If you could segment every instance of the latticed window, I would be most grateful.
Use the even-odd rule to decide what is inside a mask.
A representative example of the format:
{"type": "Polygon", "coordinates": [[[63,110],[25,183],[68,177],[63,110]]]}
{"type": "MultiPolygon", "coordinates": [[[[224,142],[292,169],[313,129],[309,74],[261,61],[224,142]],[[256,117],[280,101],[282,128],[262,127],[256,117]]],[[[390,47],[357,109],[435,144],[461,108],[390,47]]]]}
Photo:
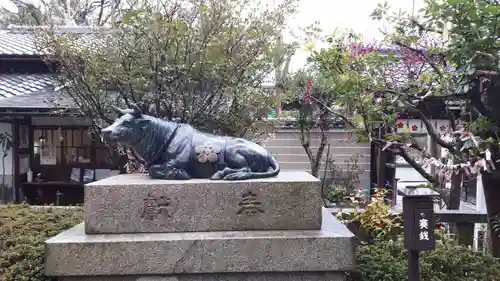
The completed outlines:
{"type": "Polygon", "coordinates": [[[84,166],[103,167],[114,166],[115,153],[104,148],[101,143],[90,135],[88,128],[62,128],[40,127],[34,129],[34,149],[35,163],[38,165],[63,165],[65,164],[73,166],[84,166]]]}

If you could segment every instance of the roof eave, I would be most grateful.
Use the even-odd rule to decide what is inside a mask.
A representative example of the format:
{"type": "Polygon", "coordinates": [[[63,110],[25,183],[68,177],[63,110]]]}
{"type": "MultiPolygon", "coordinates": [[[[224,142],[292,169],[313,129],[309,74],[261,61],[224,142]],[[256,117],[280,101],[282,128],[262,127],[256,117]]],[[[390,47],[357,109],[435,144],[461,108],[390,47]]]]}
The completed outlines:
{"type": "Polygon", "coordinates": [[[0,116],[19,116],[26,115],[49,116],[60,116],[73,115],[77,113],[77,109],[59,108],[50,107],[18,107],[14,108],[10,107],[0,107],[0,116]],[[64,110],[66,111],[62,113],[54,113],[54,111],[59,110],[64,110]]]}
{"type": "Polygon", "coordinates": [[[18,60],[16,61],[23,60],[32,60],[43,61],[44,57],[40,54],[10,54],[0,53],[0,60],[18,60]]]}

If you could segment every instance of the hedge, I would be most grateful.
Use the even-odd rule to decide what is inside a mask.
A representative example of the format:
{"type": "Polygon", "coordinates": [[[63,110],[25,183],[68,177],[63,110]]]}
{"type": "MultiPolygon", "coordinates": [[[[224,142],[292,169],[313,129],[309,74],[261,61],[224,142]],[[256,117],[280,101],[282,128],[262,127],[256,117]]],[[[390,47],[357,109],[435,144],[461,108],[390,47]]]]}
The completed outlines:
{"type": "MultiPolygon", "coordinates": [[[[83,214],[81,209],[68,209],[42,208],[35,209],[22,205],[9,205],[0,208],[0,281],[48,281],[52,279],[43,275],[44,240],[83,221],[83,214]]],[[[457,246],[449,242],[439,242],[435,251],[422,253],[421,264],[422,280],[431,281],[500,281],[500,262],[468,248],[457,246]]],[[[402,238],[396,240],[380,241],[372,245],[365,245],[358,247],[357,252],[358,269],[347,277],[349,281],[398,281],[407,280],[407,260],[402,238]]]]}
{"type": "MultiPolygon", "coordinates": [[[[485,255],[470,248],[456,245],[453,241],[439,240],[434,251],[422,252],[420,260],[421,276],[421,280],[430,281],[500,281],[500,261],[485,255]]],[[[407,273],[407,252],[404,247],[403,237],[394,240],[380,241],[374,244],[358,247],[357,252],[357,261],[358,265],[357,271],[349,275],[348,281],[395,281],[408,280],[407,273]]]]}
{"type": "Polygon", "coordinates": [[[83,221],[83,213],[81,209],[31,208],[26,205],[8,205],[4,206],[0,206],[0,281],[40,281],[50,280],[52,279],[43,275],[44,241],[49,238],[56,235],[63,230],[67,229],[83,221]]]}

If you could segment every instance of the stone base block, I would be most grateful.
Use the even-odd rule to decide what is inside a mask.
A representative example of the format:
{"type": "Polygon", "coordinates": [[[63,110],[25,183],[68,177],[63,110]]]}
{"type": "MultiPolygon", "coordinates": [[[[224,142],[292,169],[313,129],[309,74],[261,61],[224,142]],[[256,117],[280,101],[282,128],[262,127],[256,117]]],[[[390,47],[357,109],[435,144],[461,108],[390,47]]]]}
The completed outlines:
{"type": "Polygon", "coordinates": [[[103,233],[144,233],[258,230],[302,230],[321,229],[321,199],[320,180],[305,172],[281,172],[277,177],[242,181],[216,181],[205,179],[196,179],[185,181],[152,180],[146,175],[135,174],[119,175],[85,185],[85,231],[90,234],[103,233]]]}
{"type": "MultiPolygon", "coordinates": [[[[83,223],[46,241],[45,256],[45,275],[62,277],[81,276],[138,276],[192,274],[255,273],[326,272],[343,272],[355,269],[355,244],[354,235],[325,209],[323,209],[323,221],[321,230],[271,231],[245,231],[137,234],[85,234],[83,223]]],[[[180,280],[197,280],[188,278],[180,280]]]]}
{"type": "Polygon", "coordinates": [[[59,278],[60,281],[345,281],[345,274],[340,272],[311,272],[307,273],[301,272],[295,272],[293,273],[240,273],[218,274],[187,274],[181,275],[159,276],[118,276],[96,277],[71,277],[59,278]]]}

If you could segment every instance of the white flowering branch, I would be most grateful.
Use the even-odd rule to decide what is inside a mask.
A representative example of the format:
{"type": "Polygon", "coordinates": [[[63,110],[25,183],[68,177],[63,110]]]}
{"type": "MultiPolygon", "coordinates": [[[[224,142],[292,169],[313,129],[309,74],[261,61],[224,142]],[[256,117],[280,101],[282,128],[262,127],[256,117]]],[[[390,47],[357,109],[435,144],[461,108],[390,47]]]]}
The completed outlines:
{"type": "MultiPolygon", "coordinates": [[[[448,161],[444,163],[425,152],[425,149],[418,149],[420,152],[420,156],[424,163],[417,163],[422,165],[424,168],[431,165],[443,172],[452,172],[456,173],[463,171],[466,175],[477,174],[483,171],[491,172],[496,170],[494,161],[492,160],[491,151],[485,149],[483,158],[477,158],[474,162],[468,161],[467,162],[454,164],[453,157],[448,157],[448,161]]],[[[412,145],[395,141],[387,141],[381,151],[385,151],[391,148],[396,148],[400,150],[412,148],[412,145]]],[[[455,135],[460,135],[461,141],[472,140],[477,148],[479,144],[475,137],[471,132],[457,131],[451,133],[455,135]]]]}

